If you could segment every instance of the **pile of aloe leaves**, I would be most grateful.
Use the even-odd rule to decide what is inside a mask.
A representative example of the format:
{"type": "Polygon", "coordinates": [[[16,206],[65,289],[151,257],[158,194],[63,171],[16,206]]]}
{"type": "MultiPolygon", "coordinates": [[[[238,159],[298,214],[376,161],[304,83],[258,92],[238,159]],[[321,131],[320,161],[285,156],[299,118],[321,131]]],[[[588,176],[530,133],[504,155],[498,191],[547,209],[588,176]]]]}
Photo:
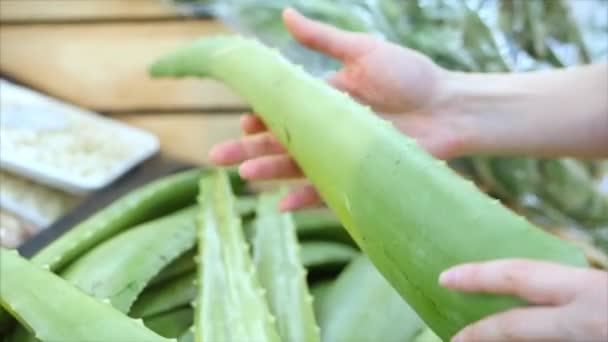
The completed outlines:
{"type": "MultiPolygon", "coordinates": [[[[289,59],[303,66],[312,73],[321,77],[340,67],[339,62],[303,47],[292,38],[283,26],[280,14],[285,7],[292,6],[308,16],[351,31],[368,32],[387,40],[422,52],[447,69],[474,72],[511,72],[559,68],[607,60],[608,54],[608,2],[601,0],[534,0],[322,0],[171,0],[178,8],[191,15],[212,14],[240,33],[254,36],[267,44],[277,47],[289,59]]],[[[452,166],[476,182],[482,189],[539,225],[559,235],[575,240],[585,247],[595,264],[604,268],[608,266],[608,160],[578,160],[571,158],[547,158],[483,156],[474,156],[451,161],[452,166]]]]}
{"type": "Polygon", "coordinates": [[[282,189],[254,194],[233,171],[220,169],[193,169],[160,178],[130,192],[77,225],[28,260],[15,252],[0,247],[0,342],[62,341],[73,342],[308,341],[419,341],[436,342],[440,340],[424,323],[358,248],[334,215],[322,208],[289,213],[279,213],[278,202],[285,193],[282,189]]]}

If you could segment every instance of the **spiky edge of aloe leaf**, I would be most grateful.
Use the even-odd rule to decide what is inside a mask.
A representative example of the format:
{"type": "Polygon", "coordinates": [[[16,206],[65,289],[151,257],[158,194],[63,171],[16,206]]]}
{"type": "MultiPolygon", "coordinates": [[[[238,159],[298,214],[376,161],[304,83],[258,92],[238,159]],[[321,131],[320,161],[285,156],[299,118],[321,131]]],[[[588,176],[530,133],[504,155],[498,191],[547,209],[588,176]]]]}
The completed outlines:
{"type": "Polygon", "coordinates": [[[103,243],[70,265],[61,274],[64,278],[92,296],[100,299],[109,300],[111,304],[123,313],[127,313],[137,297],[152,278],[159,273],[162,268],[186,251],[194,246],[196,238],[195,218],[197,207],[193,206],[133,228],[103,243]]]}
{"type": "Polygon", "coordinates": [[[175,278],[180,277],[187,273],[193,273],[196,267],[194,261],[196,253],[196,247],[184,253],[179,257],[173,261],[169,264],[150,281],[149,285],[150,287],[163,286],[165,282],[172,282],[175,278]]]}
{"type": "Polygon", "coordinates": [[[165,312],[173,309],[177,307],[191,303],[196,296],[196,288],[195,286],[196,272],[184,274],[160,286],[144,291],[134,304],[130,312],[130,316],[138,318],[141,317],[147,317],[165,312]]]}
{"type": "Polygon", "coordinates": [[[313,299],[309,291],[306,279],[306,272],[302,264],[294,221],[291,214],[278,212],[279,201],[284,192],[260,194],[254,222],[253,247],[254,262],[256,266],[260,282],[267,291],[267,299],[271,310],[277,318],[277,327],[281,338],[285,341],[303,341],[312,342],[320,340],[319,328],[316,322],[312,303],[313,299]]]}
{"type": "Polygon", "coordinates": [[[61,270],[61,268],[82,255],[88,250],[123,230],[134,226],[145,221],[159,217],[172,211],[186,206],[195,202],[197,190],[196,184],[201,174],[201,170],[190,170],[156,180],[129,193],[111,204],[76,226],[56,240],[33,257],[33,261],[56,272],[61,270]]]}
{"type": "Polygon", "coordinates": [[[198,293],[195,309],[195,341],[279,341],[278,334],[264,297],[263,290],[259,285],[243,234],[240,217],[235,213],[235,200],[225,171],[220,169],[201,177],[199,198],[200,210],[199,222],[198,293]]]}
{"type": "Polygon", "coordinates": [[[113,342],[132,341],[151,342],[155,341],[164,342],[169,340],[158,335],[144,326],[142,321],[129,318],[111,306],[89,296],[56,275],[24,259],[15,252],[0,249],[0,304],[20,322],[31,331],[42,341],[102,341],[113,342]]]}

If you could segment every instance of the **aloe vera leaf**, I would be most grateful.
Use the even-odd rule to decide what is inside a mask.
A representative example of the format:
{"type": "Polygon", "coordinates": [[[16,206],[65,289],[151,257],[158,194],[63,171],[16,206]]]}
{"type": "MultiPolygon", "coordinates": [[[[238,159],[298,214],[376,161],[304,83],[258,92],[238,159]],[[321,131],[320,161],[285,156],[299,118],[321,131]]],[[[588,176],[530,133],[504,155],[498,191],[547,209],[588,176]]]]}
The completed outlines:
{"type": "Polygon", "coordinates": [[[151,66],[152,76],[194,76],[211,77],[224,82],[247,100],[293,157],[356,242],[397,290],[440,337],[447,339],[467,325],[491,314],[526,304],[513,296],[463,293],[455,293],[439,286],[437,279],[442,271],[454,265],[469,262],[514,257],[546,260],[581,266],[586,265],[586,259],[577,247],[541,230],[478,190],[472,183],[463,179],[444,163],[435,159],[397,129],[339,91],[288,62],[276,52],[252,40],[233,36],[205,38],[166,57],[151,66]]]}
{"type": "Polygon", "coordinates": [[[435,334],[432,330],[428,328],[424,328],[412,341],[413,342],[442,342],[442,339],[435,334]]]}
{"type": "Polygon", "coordinates": [[[111,306],[87,295],[56,275],[32,263],[21,257],[15,252],[0,249],[0,271],[2,275],[0,279],[0,304],[23,325],[35,334],[40,340],[47,341],[112,342],[137,341],[145,342],[162,341],[169,341],[146,328],[142,322],[127,317],[111,306]]]}
{"type": "MultiPolygon", "coordinates": [[[[149,285],[153,286],[168,280],[192,271],[196,268],[194,261],[196,253],[196,248],[195,248],[183,254],[164,268],[161,272],[150,281],[149,285]]],[[[243,217],[248,217],[254,214],[257,200],[255,196],[239,196],[236,200],[235,206],[237,213],[243,217]]]]}
{"type": "Polygon", "coordinates": [[[28,332],[27,328],[21,325],[18,325],[11,335],[7,336],[4,341],[7,342],[40,342],[40,340],[35,337],[32,333],[28,332]]]}
{"type": "MultiPolygon", "coordinates": [[[[68,263],[82,255],[94,246],[124,230],[146,221],[159,217],[194,203],[196,199],[198,179],[204,171],[197,169],[182,172],[153,181],[127,194],[68,231],[34,256],[31,261],[57,272],[68,263]]],[[[229,172],[231,181],[237,192],[244,186],[242,181],[234,169],[229,172]]]]}
{"type": "Polygon", "coordinates": [[[178,338],[178,342],[194,342],[194,332],[193,334],[194,327],[190,327],[190,329],[189,329],[185,332],[178,338]]]}
{"type": "Polygon", "coordinates": [[[295,225],[290,213],[279,213],[279,201],[284,192],[277,193],[265,193],[260,195],[258,202],[254,224],[253,245],[253,258],[261,285],[266,289],[267,298],[271,312],[276,316],[277,328],[281,339],[285,341],[302,342],[312,342],[320,340],[319,329],[315,320],[312,300],[306,280],[306,272],[301,261],[295,225]]]}
{"type": "Polygon", "coordinates": [[[15,323],[7,312],[3,311],[1,307],[0,308],[0,338],[4,336],[8,336],[10,334],[11,330],[15,328],[15,323]]]}
{"type": "Polygon", "coordinates": [[[409,341],[424,327],[424,323],[382,276],[366,256],[360,256],[347,266],[335,281],[324,300],[319,319],[322,333],[322,340],[329,342],[386,341],[409,341]]]}
{"type": "Polygon", "coordinates": [[[193,301],[196,295],[196,288],[194,282],[196,278],[195,272],[185,274],[159,286],[143,292],[134,304],[129,314],[133,317],[147,317],[159,314],[190,303],[193,301]]]}
{"type": "Polygon", "coordinates": [[[112,305],[122,312],[128,312],[132,304],[148,282],[166,265],[194,245],[196,238],[195,216],[197,208],[193,206],[156,220],[150,221],[116,236],[100,245],[67,267],[62,273],[63,277],[87,293],[97,298],[109,300],[112,305]]]}
{"type": "Polygon", "coordinates": [[[123,230],[134,226],[145,221],[156,218],[180,208],[184,207],[195,202],[197,191],[196,185],[202,170],[190,170],[154,181],[131,192],[119,199],[73,228],[35,255],[32,259],[35,263],[49,268],[54,272],[60,271],[63,266],[79,257],[93,247],[123,230]]]}
{"type": "Polygon", "coordinates": [[[317,282],[312,285],[310,290],[313,297],[313,306],[315,317],[322,317],[322,311],[329,294],[334,283],[333,279],[329,280],[325,280],[317,282]]]}
{"type": "MultiPolygon", "coordinates": [[[[202,171],[197,169],[183,172],[162,178],[151,182],[127,194],[65,233],[31,258],[33,262],[57,273],[70,262],[76,259],[98,244],[122,231],[145,221],[156,218],[175,210],[186,206],[195,202],[197,190],[197,183],[202,171]]],[[[233,170],[231,176],[235,185],[239,186],[243,184],[233,170]]],[[[0,309],[0,317],[7,316],[4,311],[0,309]]]]}
{"type": "Polygon", "coordinates": [[[203,341],[280,341],[273,320],[265,300],[263,291],[258,282],[253,264],[243,234],[240,217],[235,213],[234,197],[224,170],[219,169],[202,177],[199,188],[206,190],[199,193],[200,212],[198,223],[199,251],[197,289],[197,299],[195,303],[195,331],[194,340],[198,342],[203,341]]]}
{"type": "Polygon", "coordinates": [[[356,245],[335,215],[326,209],[308,209],[297,211],[292,213],[292,216],[297,228],[297,232],[299,240],[327,240],[345,243],[351,245],[356,245]]]}
{"type": "Polygon", "coordinates": [[[193,322],[193,309],[190,307],[183,307],[178,309],[153,316],[144,318],[144,324],[150,329],[162,336],[168,338],[177,338],[190,328],[193,322]]]}
{"type": "Polygon", "coordinates": [[[173,280],[175,278],[194,271],[196,267],[194,261],[196,253],[196,248],[184,253],[165,267],[165,268],[150,281],[149,286],[151,287],[156,286],[165,282],[169,280],[173,280]]]}
{"type": "Polygon", "coordinates": [[[348,245],[327,241],[306,241],[301,244],[301,259],[304,266],[309,269],[318,267],[335,266],[333,267],[345,265],[358,255],[359,253],[356,249],[348,245]]]}

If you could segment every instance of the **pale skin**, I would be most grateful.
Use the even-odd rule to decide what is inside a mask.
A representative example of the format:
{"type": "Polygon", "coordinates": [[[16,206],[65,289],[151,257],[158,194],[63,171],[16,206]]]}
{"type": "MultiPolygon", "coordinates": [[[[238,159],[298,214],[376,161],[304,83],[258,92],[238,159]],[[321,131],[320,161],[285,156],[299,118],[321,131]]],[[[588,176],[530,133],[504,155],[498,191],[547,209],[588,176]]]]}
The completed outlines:
{"type": "MultiPolygon", "coordinates": [[[[403,132],[414,138],[434,156],[444,159],[476,154],[595,157],[608,158],[608,64],[599,64],[554,71],[512,74],[473,74],[448,71],[436,65],[427,57],[415,51],[386,42],[365,34],[346,32],[304,17],[289,8],[283,15],[284,23],[293,36],[305,46],[341,60],[345,67],[327,80],[331,85],[348,93],[359,102],[369,105],[403,132]]],[[[518,296],[535,305],[493,315],[466,327],[454,337],[454,341],[608,341],[608,273],[596,270],[570,267],[539,261],[508,259],[456,266],[442,273],[439,280],[441,285],[456,291],[508,294],[518,296]]],[[[257,116],[250,114],[242,117],[241,122],[245,137],[217,144],[210,152],[210,159],[219,166],[241,163],[240,175],[251,180],[300,178],[304,175],[295,162],[257,116]]],[[[281,210],[294,210],[319,204],[321,199],[312,185],[306,185],[287,195],[280,203],[281,210]]]]}

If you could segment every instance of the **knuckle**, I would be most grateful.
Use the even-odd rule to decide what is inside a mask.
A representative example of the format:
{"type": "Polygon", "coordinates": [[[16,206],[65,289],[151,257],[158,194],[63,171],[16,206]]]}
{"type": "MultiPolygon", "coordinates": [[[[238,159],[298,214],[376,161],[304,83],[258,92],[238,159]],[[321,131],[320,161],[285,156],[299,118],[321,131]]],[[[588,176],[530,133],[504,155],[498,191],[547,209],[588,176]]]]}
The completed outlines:
{"type": "Polygon", "coordinates": [[[273,137],[269,134],[261,134],[258,141],[259,145],[258,148],[261,150],[270,150],[274,147],[275,141],[273,137]]]}
{"type": "Polygon", "coordinates": [[[509,287],[515,289],[519,288],[526,279],[530,277],[531,271],[529,264],[524,261],[515,260],[511,262],[507,267],[506,271],[503,273],[504,279],[509,287]]]}

